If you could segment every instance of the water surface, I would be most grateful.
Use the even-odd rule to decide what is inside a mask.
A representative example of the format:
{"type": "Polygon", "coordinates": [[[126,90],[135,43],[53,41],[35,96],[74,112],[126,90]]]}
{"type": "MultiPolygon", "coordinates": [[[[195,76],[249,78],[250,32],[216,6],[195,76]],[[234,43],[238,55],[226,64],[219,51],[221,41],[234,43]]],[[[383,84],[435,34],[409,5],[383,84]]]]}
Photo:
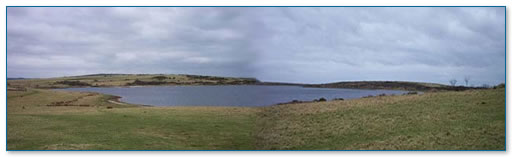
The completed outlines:
{"type": "Polygon", "coordinates": [[[226,85],[222,86],[156,86],[134,87],[112,87],[104,88],[100,87],[80,88],[68,88],[63,90],[95,92],[120,96],[122,102],[156,106],[265,106],[297,100],[302,101],[311,101],[315,99],[323,98],[330,100],[337,98],[351,99],[364,97],[370,95],[389,94],[387,95],[407,93],[406,91],[388,90],[374,90],[352,89],[320,88],[311,88],[295,86],[270,86],[248,85],[226,85]]]}

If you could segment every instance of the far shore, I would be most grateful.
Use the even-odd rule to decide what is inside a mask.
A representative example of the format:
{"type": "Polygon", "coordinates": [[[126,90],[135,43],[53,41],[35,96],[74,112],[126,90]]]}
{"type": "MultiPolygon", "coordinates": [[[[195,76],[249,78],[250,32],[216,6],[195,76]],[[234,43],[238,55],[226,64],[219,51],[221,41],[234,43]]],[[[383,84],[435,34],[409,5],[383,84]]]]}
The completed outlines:
{"type": "Polygon", "coordinates": [[[460,91],[474,89],[485,89],[482,87],[476,87],[454,86],[431,83],[416,82],[396,81],[350,81],[316,84],[291,83],[279,82],[263,82],[253,78],[225,77],[194,75],[158,74],[97,74],[93,75],[89,75],[53,78],[29,79],[14,79],[8,81],[8,88],[13,88],[17,87],[26,88],[53,89],[61,88],[84,87],[130,87],[153,86],[195,86],[218,85],[262,85],[285,86],[316,87],[314,88],[338,88],[361,89],[369,89],[373,90],[378,89],[394,90],[417,91],[421,92],[434,91],[460,91]]]}

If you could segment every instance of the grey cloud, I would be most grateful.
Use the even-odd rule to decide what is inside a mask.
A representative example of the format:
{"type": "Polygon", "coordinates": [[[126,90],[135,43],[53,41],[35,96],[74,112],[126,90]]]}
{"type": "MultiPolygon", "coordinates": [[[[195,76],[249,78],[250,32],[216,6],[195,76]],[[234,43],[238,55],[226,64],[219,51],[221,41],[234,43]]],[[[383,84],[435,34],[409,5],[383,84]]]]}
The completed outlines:
{"type": "Polygon", "coordinates": [[[476,85],[484,83],[493,84],[504,82],[505,70],[505,18],[504,8],[496,7],[368,7],[297,7],[293,8],[211,7],[188,8],[158,7],[139,8],[123,7],[114,8],[106,7],[42,7],[18,8],[8,7],[7,12],[7,65],[8,77],[46,77],[95,73],[183,73],[228,76],[242,76],[255,77],[267,81],[300,82],[316,83],[349,80],[398,80],[446,83],[451,78],[460,79],[469,75],[476,85]]]}
{"type": "Polygon", "coordinates": [[[261,46],[270,49],[265,52],[266,59],[273,59],[278,63],[274,64],[267,62],[269,69],[289,68],[291,71],[285,71],[282,76],[274,75],[267,76],[268,72],[264,70],[260,73],[266,79],[271,80],[315,82],[350,80],[393,80],[426,81],[445,83],[451,78],[459,79],[468,76],[476,77],[476,82],[495,83],[504,82],[504,53],[505,49],[504,38],[504,8],[320,8],[282,8],[284,15],[268,19],[269,23],[276,22],[280,26],[288,26],[285,28],[277,28],[274,38],[261,46]],[[315,76],[304,71],[307,67],[318,70],[319,75],[315,76]]]}

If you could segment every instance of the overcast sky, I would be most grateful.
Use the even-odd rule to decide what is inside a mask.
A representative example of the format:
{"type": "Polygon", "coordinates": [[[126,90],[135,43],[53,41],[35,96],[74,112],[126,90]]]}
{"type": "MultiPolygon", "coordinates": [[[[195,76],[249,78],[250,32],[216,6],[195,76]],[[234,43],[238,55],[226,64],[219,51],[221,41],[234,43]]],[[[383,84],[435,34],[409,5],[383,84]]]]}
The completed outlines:
{"type": "Polygon", "coordinates": [[[412,7],[374,7],[288,8],[284,7],[268,8],[213,8],[209,7],[189,8],[120,8],[100,7],[16,8],[8,7],[7,12],[7,77],[51,77],[103,73],[158,73],[210,75],[244,77],[255,77],[263,81],[315,83],[372,80],[433,82],[447,84],[450,79],[457,79],[459,84],[463,84],[463,78],[469,76],[473,85],[505,83],[505,8],[468,7],[464,8],[446,7],[440,8],[412,7]]]}

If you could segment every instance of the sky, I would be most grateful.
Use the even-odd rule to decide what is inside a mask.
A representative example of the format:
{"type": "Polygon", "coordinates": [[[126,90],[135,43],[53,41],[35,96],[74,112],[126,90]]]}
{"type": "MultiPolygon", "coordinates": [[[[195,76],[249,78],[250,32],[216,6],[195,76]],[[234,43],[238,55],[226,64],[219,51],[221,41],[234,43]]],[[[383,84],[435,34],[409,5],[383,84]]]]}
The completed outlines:
{"type": "Polygon", "coordinates": [[[295,7],[163,7],[27,7],[8,7],[7,12],[7,77],[43,78],[102,73],[141,73],[190,74],[241,77],[254,77],[262,81],[308,83],[324,83],[342,81],[410,81],[449,84],[450,79],[457,79],[457,85],[463,85],[465,76],[470,78],[470,84],[478,86],[484,84],[494,85],[505,82],[505,8],[501,7],[295,7]]]}

